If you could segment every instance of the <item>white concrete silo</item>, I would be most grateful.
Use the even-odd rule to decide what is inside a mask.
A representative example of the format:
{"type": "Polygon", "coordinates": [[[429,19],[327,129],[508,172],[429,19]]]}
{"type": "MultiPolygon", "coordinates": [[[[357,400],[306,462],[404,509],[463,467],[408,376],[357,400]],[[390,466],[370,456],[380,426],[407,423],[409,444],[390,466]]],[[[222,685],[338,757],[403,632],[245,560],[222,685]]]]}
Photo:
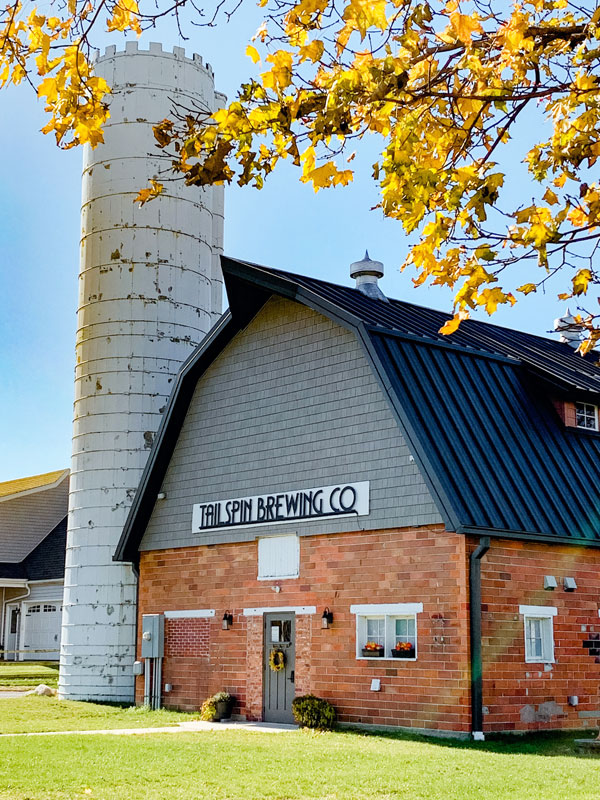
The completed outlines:
{"type": "Polygon", "coordinates": [[[60,671],[59,694],[63,698],[132,701],[134,686],[132,667],[135,656],[136,578],[130,566],[113,563],[112,557],[178,369],[220,315],[222,283],[218,258],[223,248],[223,188],[196,189],[168,179],[152,133],[152,125],[170,115],[174,105],[216,108],[223,100],[215,91],[212,70],[196,55],[187,59],[181,47],[168,54],[154,43],[147,52],[128,42],[123,53],[110,48],[97,60],[96,71],[111,85],[110,118],[105,128],[105,143],[84,153],[81,242],[72,463],[60,671]],[[141,208],[132,201],[152,176],[166,185],[162,196],[141,208]]]}

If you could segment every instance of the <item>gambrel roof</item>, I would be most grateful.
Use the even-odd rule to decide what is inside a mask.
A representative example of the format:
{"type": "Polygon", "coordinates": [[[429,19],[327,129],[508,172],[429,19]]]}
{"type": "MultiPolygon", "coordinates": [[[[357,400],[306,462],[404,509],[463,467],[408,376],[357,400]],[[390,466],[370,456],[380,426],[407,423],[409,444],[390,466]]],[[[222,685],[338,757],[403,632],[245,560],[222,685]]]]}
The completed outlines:
{"type": "Polygon", "coordinates": [[[465,321],[451,337],[438,332],[450,315],[402,301],[372,299],[356,289],[223,257],[222,264],[230,308],[180,371],[114,558],[134,562],[198,378],[235,335],[244,328],[273,294],[302,303],[354,332],[359,340],[449,531],[600,546],[600,496],[597,485],[600,463],[600,433],[565,427],[551,402],[556,397],[600,403],[600,372],[593,355],[582,359],[568,344],[478,321],[465,321]]]}

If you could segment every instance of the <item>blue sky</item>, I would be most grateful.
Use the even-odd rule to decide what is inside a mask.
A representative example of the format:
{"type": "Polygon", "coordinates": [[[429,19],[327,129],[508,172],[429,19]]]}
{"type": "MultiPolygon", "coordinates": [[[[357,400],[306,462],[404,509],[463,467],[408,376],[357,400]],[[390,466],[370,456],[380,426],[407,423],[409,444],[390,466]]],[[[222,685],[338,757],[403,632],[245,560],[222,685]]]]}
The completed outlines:
{"type": "MultiPolygon", "coordinates": [[[[0,150],[4,155],[0,195],[0,442],[0,481],[69,466],[70,455],[78,262],[81,150],[59,151],[52,138],[38,133],[45,121],[42,108],[29,88],[22,86],[1,92],[0,150]]],[[[424,305],[451,310],[449,293],[430,287],[413,288],[410,274],[397,271],[407,251],[406,239],[399,224],[382,218],[381,212],[368,210],[377,202],[376,189],[369,178],[371,159],[368,152],[354,186],[316,193],[300,183],[292,167],[273,175],[263,190],[231,188],[226,192],[225,252],[230,255],[350,285],[348,264],[361,258],[368,247],[371,257],[383,261],[387,271],[381,286],[386,294],[424,305]]],[[[217,87],[232,98],[237,85],[255,69],[243,51],[260,22],[260,10],[249,4],[228,23],[211,29],[191,27],[189,41],[181,40],[172,24],[141,38],[140,46],[155,41],[185,47],[188,53],[199,52],[214,68],[217,87]]],[[[564,303],[557,303],[552,287],[547,295],[529,296],[510,311],[501,310],[492,321],[540,334],[551,329],[553,319],[564,312],[564,303]]],[[[516,166],[511,193],[527,202],[530,193],[516,166]]],[[[120,37],[107,37],[105,43],[118,43],[120,37]]]]}

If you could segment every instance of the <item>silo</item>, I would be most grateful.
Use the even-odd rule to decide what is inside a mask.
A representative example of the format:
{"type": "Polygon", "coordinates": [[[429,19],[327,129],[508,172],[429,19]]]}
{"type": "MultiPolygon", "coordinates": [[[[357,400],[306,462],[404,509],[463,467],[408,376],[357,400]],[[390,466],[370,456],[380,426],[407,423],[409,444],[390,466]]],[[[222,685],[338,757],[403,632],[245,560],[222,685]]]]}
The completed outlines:
{"type": "Polygon", "coordinates": [[[168,53],[155,43],[146,51],[129,42],[122,53],[111,47],[97,60],[96,71],[111,85],[110,118],[104,130],[105,143],[84,152],[81,242],[72,459],[59,689],[61,698],[132,701],[134,685],[132,666],[135,656],[136,580],[132,567],[111,561],[178,368],[200,342],[220,313],[222,280],[218,260],[223,238],[223,187],[189,188],[165,175],[165,160],[156,148],[151,126],[171,114],[173,107],[215,109],[224,99],[214,89],[213,71],[196,55],[189,59],[180,47],[168,53]],[[166,186],[160,197],[141,208],[132,201],[152,176],[166,186]]]}

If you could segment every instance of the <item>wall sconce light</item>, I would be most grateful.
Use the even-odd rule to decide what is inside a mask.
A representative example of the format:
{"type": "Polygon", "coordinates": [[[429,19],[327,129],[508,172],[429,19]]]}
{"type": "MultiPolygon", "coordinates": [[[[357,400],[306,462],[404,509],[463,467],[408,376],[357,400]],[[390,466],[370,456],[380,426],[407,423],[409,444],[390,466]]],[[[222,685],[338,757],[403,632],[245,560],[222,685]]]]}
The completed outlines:
{"type": "Polygon", "coordinates": [[[577,585],[575,579],[571,577],[564,577],[564,591],[569,592],[575,591],[577,589],[577,585]]]}
{"type": "Polygon", "coordinates": [[[166,493],[162,491],[157,494],[157,500],[162,500],[166,499],[166,493]]]}
{"type": "Polygon", "coordinates": [[[227,611],[223,614],[222,625],[222,629],[227,630],[231,628],[233,621],[233,616],[231,612],[227,611]]]}
{"type": "Polygon", "coordinates": [[[329,628],[333,622],[333,614],[327,606],[323,612],[322,619],[322,628],[325,629],[329,628]]]}
{"type": "Polygon", "coordinates": [[[551,575],[544,575],[544,590],[548,591],[552,591],[557,588],[557,582],[555,577],[551,575]]]}

